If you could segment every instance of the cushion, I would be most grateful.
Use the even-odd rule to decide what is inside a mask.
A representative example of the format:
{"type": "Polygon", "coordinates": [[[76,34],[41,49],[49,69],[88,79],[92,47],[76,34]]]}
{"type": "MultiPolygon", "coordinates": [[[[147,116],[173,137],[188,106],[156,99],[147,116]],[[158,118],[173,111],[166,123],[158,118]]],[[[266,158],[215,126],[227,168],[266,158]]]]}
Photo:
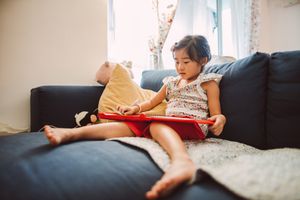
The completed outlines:
{"type": "Polygon", "coordinates": [[[212,57],[210,61],[205,65],[205,68],[207,68],[213,65],[220,64],[230,63],[235,61],[237,60],[233,57],[229,56],[222,56],[212,55],[212,57]]]}
{"type": "Polygon", "coordinates": [[[250,56],[231,63],[211,66],[204,72],[212,72],[222,74],[223,77],[220,83],[220,96],[222,112],[227,117],[227,122],[221,135],[221,138],[240,142],[259,148],[266,148],[265,122],[266,100],[266,87],[269,59],[269,55],[259,52],[250,56]]]}
{"type": "Polygon", "coordinates": [[[292,147],[300,148],[300,128],[299,124],[300,120],[300,51],[291,51],[289,52],[278,52],[271,55],[268,83],[269,87],[268,93],[267,112],[267,140],[269,148],[292,147]]]}
{"type": "MultiPolygon", "coordinates": [[[[154,91],[157,91],[162,87],[163,83],[162,81],[164,77],[169,76],[177,76],[177,74],[175,70],[173,69],[169,69],[167,70],[147,70],[143,71],[142,76],[141,83],[141,87],[145,89],[150,89],[154,91]]],[[[228,56],[219,56],[213,55],[211,60],[207,63],[206,67],[208,67],[216,64],[220,64],[229,63],[235,61],[235,58],[228,56]]]]}
{"type": "MultiPolygon", "coordinates": [[[[117,63],[114,63],[106,61],[106,62],[102,64],[98,70],[97,70],[95,78],[97,82],[101,84],[102,85],[106,85],[109,81],[111,77],[113,71],[117,63]]],[[[126,67],[125,69],[129,71],[131,78],[134,78],[131,68],[132,68],[132,62],[130,61],[123,61],[121,64],[126,67]]]]}
{"type": "Polygon", "coordinates": [[[163,78],[167,77],[168,76],[177,76],[177,74],[175,70],[171,69],[167,70],[146,70],[142,72],[141,87],[145,89],[149,89],[155,91],[159,91],[159,90],[163,85],[163,81],[162,83],[163,78]]]}
{"type": "MultiPolygon", "coordinates": [[[[132,146],[127,145],[114,141],[80,141],[64,145],[54,148],[49,145],[43,134],[38,133],[23,133],[0,137],[0,183],[1,187],[0,192],[0,200],[20,200],[24,199],[33,200],[99,200],[103,199],[115,200],[126,199],[130,200],[145,199],[145,192],[162,176],[162,172],[147,153],[132,146]]],[[[165,199],[179,200],[186,199],[198,199],[202,197],[209,200],[216,199],[236,200],[240,198],[213,179],[207,179],[200,183],[181,187],[171,196],[165,199]]]]}
{"type": "Polygon", "coordinates": [[[98,103],[99,97],[102,93],[105,87],[99,86],[93,86],[85,85],[87,86],[60,85],[55,86],[42,86],[31,89],[30,104],[30,115],[31,131],[36,131],[40,130],[43,126],[47,124],[59,127],[72,128],[77,125],[74,116],[82,111],[88,111],[92,112],[94,110],[98,107],[98,103]]]}
{"type": "MultiPolygon", "coordinates": [[[[112,73],[111,77],[104,90],[101,96],[99,101],[98,110],[102,112],[115,112],[118,105],[131,105],[137,101],[141,102],[147,100],[148,100],[156,94],[156,92],[147,89],[143,89],[132,80],[128,71],[122,66],[117,64],[112,73]]],[[[163,102],[151,110],[144,113],[146,114],[151,115],[164,115],[165,113],[166,104],[167,103],[163,102]]],[[[101,122],[108,122],[108,120],[101,119],[101,122]]]]}

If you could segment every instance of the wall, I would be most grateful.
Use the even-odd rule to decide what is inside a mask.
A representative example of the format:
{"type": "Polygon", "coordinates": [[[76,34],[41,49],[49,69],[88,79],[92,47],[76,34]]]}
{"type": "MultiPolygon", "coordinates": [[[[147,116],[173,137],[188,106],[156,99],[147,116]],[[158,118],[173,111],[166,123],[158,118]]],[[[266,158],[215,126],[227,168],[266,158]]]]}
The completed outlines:
{"type": "Polygon", "coordinates": [[[106,11],[107,5],[106,0],[91,0],[87,1],[79,0],[0,0],[0,108],[0,133],[8,126],[17,129],[27,129],[29,126],[29,108],[30,89],[38,86],[52,84],[96,84],[94,80],[95,73],[99,65],[105,61],[107,45],[106,40],[106,11]]]}
{"type": "MultiPolygon", "coordinates": [[[[91,0],[87,1],[79,0],[0,0],[0,115],[0,134],[8,126],[18,129],[27,129],[29,125],[29,107],[30,89],[41,85],[58,84],[94,84],[94,74],[100,64],[105,61],[107,48],[106,37],[106,14],[107,0],[91,0]]],[[[273,52],[300,49],[300,4],[289,7],[284,7],[288,0],[262,0],[261,21],[262,29],[260,35],[260,51],[269,53],[273,52]]]]}
{"type": "Polygon", "coordinates": [[[279,51],[300,50],[300,14],[300,5],[299,3],[292,6],[288,6],[289,3],[294,2],[300,2],[300,1],[288,0],[261,0],[261,20],[260,43],[260,51],[270,53],[274,52],[279,51]]]}

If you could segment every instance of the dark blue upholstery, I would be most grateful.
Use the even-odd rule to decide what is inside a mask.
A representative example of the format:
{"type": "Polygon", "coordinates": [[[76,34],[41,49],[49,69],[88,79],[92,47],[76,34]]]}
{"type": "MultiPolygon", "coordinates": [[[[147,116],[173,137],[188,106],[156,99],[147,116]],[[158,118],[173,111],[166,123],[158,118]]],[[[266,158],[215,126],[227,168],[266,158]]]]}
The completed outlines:
{"type": "MultiPolygon", "coordinates": [[[[154,163],[147,153],[139,149],[114,141],[81,141],[62,145],[58,147],[51,147],[42,133],[22,133],[9,136],[0,136],[0,200],[21,200],[25,199],[36,200],[63,200],[67,199],[76,200],[95,200],[144,199],[144,193],[161,177],[162,172],[154,163]]],[[[221,138],[242,142],[260,148],[293,147],[300,147],[299,127],[300,117],[300,51],[288,52],[275,53],[270,56],[263,53],[257,53],[229,64],[215,65],[208,68],[206,72],[213,72],[223,74],[223,78],[220,83],[222,112],[226,115],[228,120],[221,138]]],[[[90,111],[97,108],[99,98],[105,87],[97,86],[43,86],[31,90],[31,131],[39,130],[44,124],[50,124],[62,127],[75,127],[74,114],[85,110],[90,111]]],[[[224,200],[241,199],[209,177],[203,181],[192,186],[182,186],[174,194],[164,199],[203,199],[210,200],[220,199],[224,200]]],[[[154,71],[148,70],[143,73],[141,87],[157,91],[161,87],[163,77],[171,75],[176,75],[175,70],[166,70],[154,71]]]]}
{"type": "MultiPolygon", "coordinates": [[[[156,166],[147,153],[139,149],[119,143],[115,141],[83,141],[66,144],[56,147],[50,146],[42,133],[24,133],[11,136],[6,136],[0,137],[0,200],[62,200],[99,200],[144,199],[145,194],[151,187],[162,175],[162,171],[156,166]]],[[[202,182],[189,187],[183,186],[176,193],[165,199],[197,199],[201,196],[208,200],[223,199],[241,199],[236,196],[210,178],[202,182]]]]}
{"type": "Polygon", "coordinates": [[[220,97],[222,112],[227,117],[227,122],[220,138],[241,142],[262,149],[266,148],[266,141],[265,120],[266,110],[267,82],[267,78],[269,59],[269,55],[262,53],[256,53],[248,57],[236,61],[232,63],[217,65],[208,68],[206,72],[212,72],[222,74],[223,77],[220,83],[220,89],[221,93],[220,97]]]}
{"type": "Polygon", "coordinates": [[[271,55],[268,84],[269,88],[268,92],[267,113],[267,134],[268,146],[269,148],[292,147],[300,148],[300,84],[300,51],[292,51],[288,52],[278,52],[271,55]]]}
{"type": "Polygon", "coordinates": [[[159,91],[163,84],[162,79],[168,76],[176,76],[177,74],[175,70],[171,69],[167,70],[146,70],[142,72],[141,87],[145,89],[150,89],[154,91],[159,91]]]}
{"type": "Polygon", "coordinates": [[[76,113],[83,111],[92,111],[98,108],[98,104],[99,98],[104,90],[104,86],[40,86],[31,90],[31,96],[30,100],[31,108],[31,131],[37,131],[41,129],[45,124],[53,125],[59,127],[65,127],[72,128],[76,126],[74,117],[76,113]]]}

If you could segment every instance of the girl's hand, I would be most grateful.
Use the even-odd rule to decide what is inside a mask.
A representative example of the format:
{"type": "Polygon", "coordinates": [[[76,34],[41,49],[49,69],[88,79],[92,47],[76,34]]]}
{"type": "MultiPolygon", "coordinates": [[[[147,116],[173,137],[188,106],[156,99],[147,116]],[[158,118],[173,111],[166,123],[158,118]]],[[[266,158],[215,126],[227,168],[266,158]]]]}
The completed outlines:
{"type": "Polygon", "coordinates": [[[131,115],[136,114],[139,110],[139,106],[135,105],[133,106],[117,106],[117,111],[124,115],[131,115]]]}
{"type": "Polygon", "coordinates": [[[218,136],[222,133],[224,126],[226,122],[226,119],[224,115],[220,114],[219,115],[215,115],[210,117],[210,118],[207,119],[210,120],[214,121],[214,124],[213,125],[209,127],[209,129],[214,135],[218,136]]]}

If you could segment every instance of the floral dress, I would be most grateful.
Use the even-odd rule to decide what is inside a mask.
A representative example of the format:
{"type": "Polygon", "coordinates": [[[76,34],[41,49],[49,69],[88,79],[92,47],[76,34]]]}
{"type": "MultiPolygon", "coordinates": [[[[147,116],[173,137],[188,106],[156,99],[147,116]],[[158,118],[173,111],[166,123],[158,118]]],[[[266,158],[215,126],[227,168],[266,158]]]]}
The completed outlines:
{"type": "MultiPolygon", "coordinates": [[[[201,83],[213,80],[219,83],[223,75],[213,73],[203,74],[205,73],[200,73],[196,80],[193,81],[182,87],[177,87],[180,80],[180,76],[174,77],[168,77],[164,78],[163,83],[166,85],[167,89],[166,95],[167,103],[166,115],[171,116],[173,115],[178,116],[187,116],[192,117],[195,119],[207,119],[209,116],[208,103],[206,91],[201,87],[201,83]]],[[[207,125],[199,124],[204,134],[207,135],[208,129],[207,125]]]]}

